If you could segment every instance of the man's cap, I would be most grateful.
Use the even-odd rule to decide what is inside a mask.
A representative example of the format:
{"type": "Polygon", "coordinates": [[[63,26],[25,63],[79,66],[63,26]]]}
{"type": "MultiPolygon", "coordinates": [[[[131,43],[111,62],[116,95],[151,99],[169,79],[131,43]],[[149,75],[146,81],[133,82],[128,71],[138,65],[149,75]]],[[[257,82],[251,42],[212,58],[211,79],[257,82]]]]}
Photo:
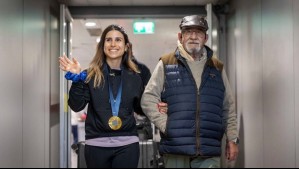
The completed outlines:
{"type": "Polygon", "coordinates": [[[208,24],[205,18],[201,16],[197,15],[193,15],[189,16],[185,16],[182,20],[180,25],[179,26],[182,31],[183,26],[184,27],[198,27],[204,31],[206,32],[208,29],[208,24]]]}

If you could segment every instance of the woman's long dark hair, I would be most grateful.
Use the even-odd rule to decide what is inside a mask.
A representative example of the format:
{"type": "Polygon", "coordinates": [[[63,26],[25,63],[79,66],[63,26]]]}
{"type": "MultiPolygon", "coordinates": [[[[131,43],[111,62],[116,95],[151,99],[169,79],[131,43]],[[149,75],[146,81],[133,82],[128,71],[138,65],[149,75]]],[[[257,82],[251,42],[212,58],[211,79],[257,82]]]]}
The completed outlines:
{"type": "Polygon", "coordinates": [[[122,27],[118,25],[110,25],[104,30],[102,34],[101,39],[97,46],[97,50],[95,55],[93,59],[90,64],[90,66],[88,70],[88,74],[86,82],[89,82],[94,76],[94,87],[99,87],[102,83],[104,80],[104,76],[102,70],[103,70],[103,66],[106,61],[106,56],[104,52],[104,46],[105,40],[107,33],[113,30],[119,31],[124,36],[125,44],[127,48],[128,49],[124,52],[122,60],[122,64],[128,68],[129,69],[137,73],[140,73],[138,69],[136,64],[132,61],[132,49],[129,44],[130,42],[127,34],[123,28],[124,27],[122,27]]]}

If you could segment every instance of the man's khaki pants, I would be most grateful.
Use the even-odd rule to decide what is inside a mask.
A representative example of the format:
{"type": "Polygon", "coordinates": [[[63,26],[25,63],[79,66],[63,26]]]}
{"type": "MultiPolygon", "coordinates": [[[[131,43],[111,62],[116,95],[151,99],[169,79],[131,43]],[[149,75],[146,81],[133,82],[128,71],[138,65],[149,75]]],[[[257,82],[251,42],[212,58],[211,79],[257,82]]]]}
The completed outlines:
{"type": "Polygon", "coordinates": [[[203,158],[199,157],[193,158],[193,157],[177,155],[165,154],[163,156],[165,164],[165,168],[220,168],[220,157],[203,158]]]}

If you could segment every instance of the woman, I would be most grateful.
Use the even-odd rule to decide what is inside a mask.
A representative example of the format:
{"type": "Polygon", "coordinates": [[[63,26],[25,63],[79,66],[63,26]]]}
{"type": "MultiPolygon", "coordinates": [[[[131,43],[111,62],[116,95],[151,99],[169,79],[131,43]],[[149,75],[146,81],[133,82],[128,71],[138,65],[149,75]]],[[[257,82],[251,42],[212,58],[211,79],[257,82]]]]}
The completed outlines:
{"type": "Polygon", "coordinates": [[[66,78],[73,81],[69,94],[69,98],[68,103],[71,109],[76,112],[81,111],[88,103],[88,109],[87,118],[85,124],[86,139],[85,156],[87,167],[92,168],[122,168],[126,167],[137,168],[139,157],[139,140],[137,132],[136,123],[133,111],[142,115],[142,110],[140,106],[140,101],[143,91],[143,87],[138,68],[131,60],[132,55],[132,51],[129,45],[129,41],[128,36],[122,27],[115,25],[110,25],[104,30],[97,48],[96,54],[91,63],[89,68],[85,71],[81,72],[80,64],[75,59],[70,60],[66,57],[60,57],[60,67],[63,71],[67,71],[66,78]]]}

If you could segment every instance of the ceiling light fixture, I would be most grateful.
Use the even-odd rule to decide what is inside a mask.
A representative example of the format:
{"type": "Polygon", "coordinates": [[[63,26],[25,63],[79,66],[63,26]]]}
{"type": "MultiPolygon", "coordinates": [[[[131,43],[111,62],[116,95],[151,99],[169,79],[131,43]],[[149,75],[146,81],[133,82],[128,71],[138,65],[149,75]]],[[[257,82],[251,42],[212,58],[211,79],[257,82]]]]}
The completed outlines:
{"type": "Polygon", "coordinates": [[[92,27],[96,26],[96,23],[94,22],[86,22],[85,25],[87,27],[92,27]]]}

